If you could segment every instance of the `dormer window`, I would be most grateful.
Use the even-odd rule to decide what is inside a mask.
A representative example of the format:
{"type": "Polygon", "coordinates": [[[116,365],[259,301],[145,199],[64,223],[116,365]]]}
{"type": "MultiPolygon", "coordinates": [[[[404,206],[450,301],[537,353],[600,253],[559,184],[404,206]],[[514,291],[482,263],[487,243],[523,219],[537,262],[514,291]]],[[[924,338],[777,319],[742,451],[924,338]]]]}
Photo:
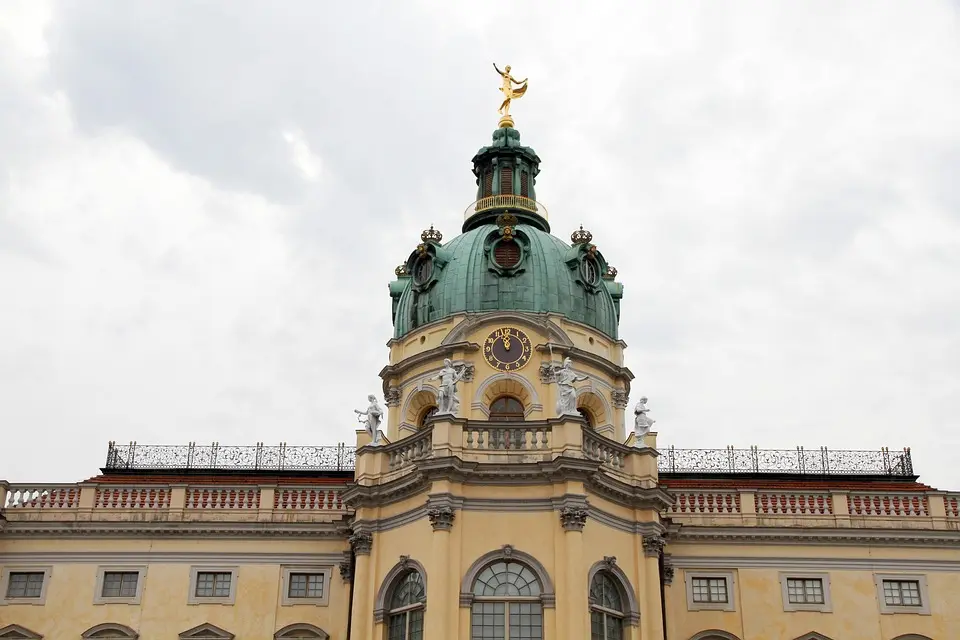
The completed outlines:
{"type": "Polygon", "coordinates": [[[423,255],[416,260],[413,266],[413,277],[415,285],[422,286],[428,283],[432,276],[434,267],[433,261],[430,255],[423,255]]]}
{"type": "Polygon", "coordinates": [[[588,256],[581,261],[581,275],[585,284],[596,287],[600,279],[600,268],[596,259],[588,256]]]}

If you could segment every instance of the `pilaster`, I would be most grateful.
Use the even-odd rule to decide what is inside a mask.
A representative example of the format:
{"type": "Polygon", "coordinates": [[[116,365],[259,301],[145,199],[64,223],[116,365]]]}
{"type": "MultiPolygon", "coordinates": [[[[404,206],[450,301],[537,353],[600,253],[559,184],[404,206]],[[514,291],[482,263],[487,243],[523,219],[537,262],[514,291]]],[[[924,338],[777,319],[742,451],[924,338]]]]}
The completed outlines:
{"type": "Polygon", "coordinates": [[[660,556],[665,544],[664,538],[659,535],[643,536],[642,544],[644,556],[644,607],[642,611],[641,621],[645,620],[643,627],[643,640],[664,640],[660,582],[660,556]]]}
{"type": "Polygon", "coordinates": [[[452,638],[456,636],[455,630],[446,605],[448,600],[455,597],[455,587],[451,588],[448,578],[448,568],[451,563],[450,552],[450,539],[455,517],[455,511],[447,505],[429,509],[428,516],[433,529],[432,550],[432,569],[427,585],[427,610],[425,620],[425,638],[452,638]]]}
{"type": "Polygon", "coordinates": [[[371,557],[373,540],[371,533],[364,531],[356,531],[350,536],[349,541],[355,556],[354,595],[352,618],[352,632],[356,638],[373,638],[373,590],[373,585],[377,582],[371,557]]]}
{"type": "MultiPolygon", "coordinates": [[[[588,510],[579,506],[566,506],[561,509],[560,514],[561,524],[564,530],[564,542],[566,562],[566,585],[568,592],[567,603],[586,603],[588,595],[583,557],[583,531],[587,518],[588,510]]],[[[587,619],[588,609],[584,606],[566,606],[566,615],[559,614],[562,609],[558,610],[558,617],[565,623],[566,631],[564,638],[588,638],[587,619]]]]}

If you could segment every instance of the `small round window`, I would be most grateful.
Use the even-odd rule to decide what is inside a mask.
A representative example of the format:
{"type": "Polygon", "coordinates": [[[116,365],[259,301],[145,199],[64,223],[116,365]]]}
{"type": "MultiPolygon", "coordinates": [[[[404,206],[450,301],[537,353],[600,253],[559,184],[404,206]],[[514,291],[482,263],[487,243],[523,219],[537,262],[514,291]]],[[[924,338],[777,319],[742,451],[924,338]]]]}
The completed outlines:
{"type": "Polygon", "coordinates": [[[415,284],[420,285],[426,284],[432,276],[434,267],[432,258],[428,255],[417,258],[413,267],[413,276],[415,284]]]}
{"type": "Polygon", "coordinates": [[[521,249],[518,243],[513,239],[508,240],[504,239],[499,241],[495,244],[493,253],[496,264],[502,268],[508,269],[516,267],[519,263],[521,259],[521,249]]]}
{"type": "Polygon", "coordinates": [[[585,257],[581,263],[581,274],[584,281],[587,285],[594,286],[598,285],[600,272],[599,265],[595,259],[590,257],[585,257]]]}

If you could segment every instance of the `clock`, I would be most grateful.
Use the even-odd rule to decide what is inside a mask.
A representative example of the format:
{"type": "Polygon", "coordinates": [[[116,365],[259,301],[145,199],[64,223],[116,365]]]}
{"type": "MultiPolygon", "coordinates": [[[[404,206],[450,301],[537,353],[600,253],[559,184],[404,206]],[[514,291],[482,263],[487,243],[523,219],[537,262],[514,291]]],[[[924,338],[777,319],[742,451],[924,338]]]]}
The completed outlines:
{"type": "Polygon", "coordinates": [[[517,371],[524,367],[530,360],[532,353],[532,347],[529,337],[522,331],[512,327],[497,328],[485,339],[483,347],[483,355],[488,364],[499,371],[517,371]]]}

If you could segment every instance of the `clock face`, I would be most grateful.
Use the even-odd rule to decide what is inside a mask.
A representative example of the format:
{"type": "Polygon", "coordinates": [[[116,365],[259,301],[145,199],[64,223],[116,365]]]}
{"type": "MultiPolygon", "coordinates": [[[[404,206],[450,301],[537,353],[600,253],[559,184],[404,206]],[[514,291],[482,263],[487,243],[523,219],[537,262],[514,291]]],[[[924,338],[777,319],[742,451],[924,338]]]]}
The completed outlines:
{"type": "Polygon", "coordinates": [[[527,364],[532,354],[532,347],[529,337],[522,331],[512,327],[503,327],[495,330],[484,340],[483,353],[486,360],[493,368],[503,371],[517,371],[527,364]]]}

